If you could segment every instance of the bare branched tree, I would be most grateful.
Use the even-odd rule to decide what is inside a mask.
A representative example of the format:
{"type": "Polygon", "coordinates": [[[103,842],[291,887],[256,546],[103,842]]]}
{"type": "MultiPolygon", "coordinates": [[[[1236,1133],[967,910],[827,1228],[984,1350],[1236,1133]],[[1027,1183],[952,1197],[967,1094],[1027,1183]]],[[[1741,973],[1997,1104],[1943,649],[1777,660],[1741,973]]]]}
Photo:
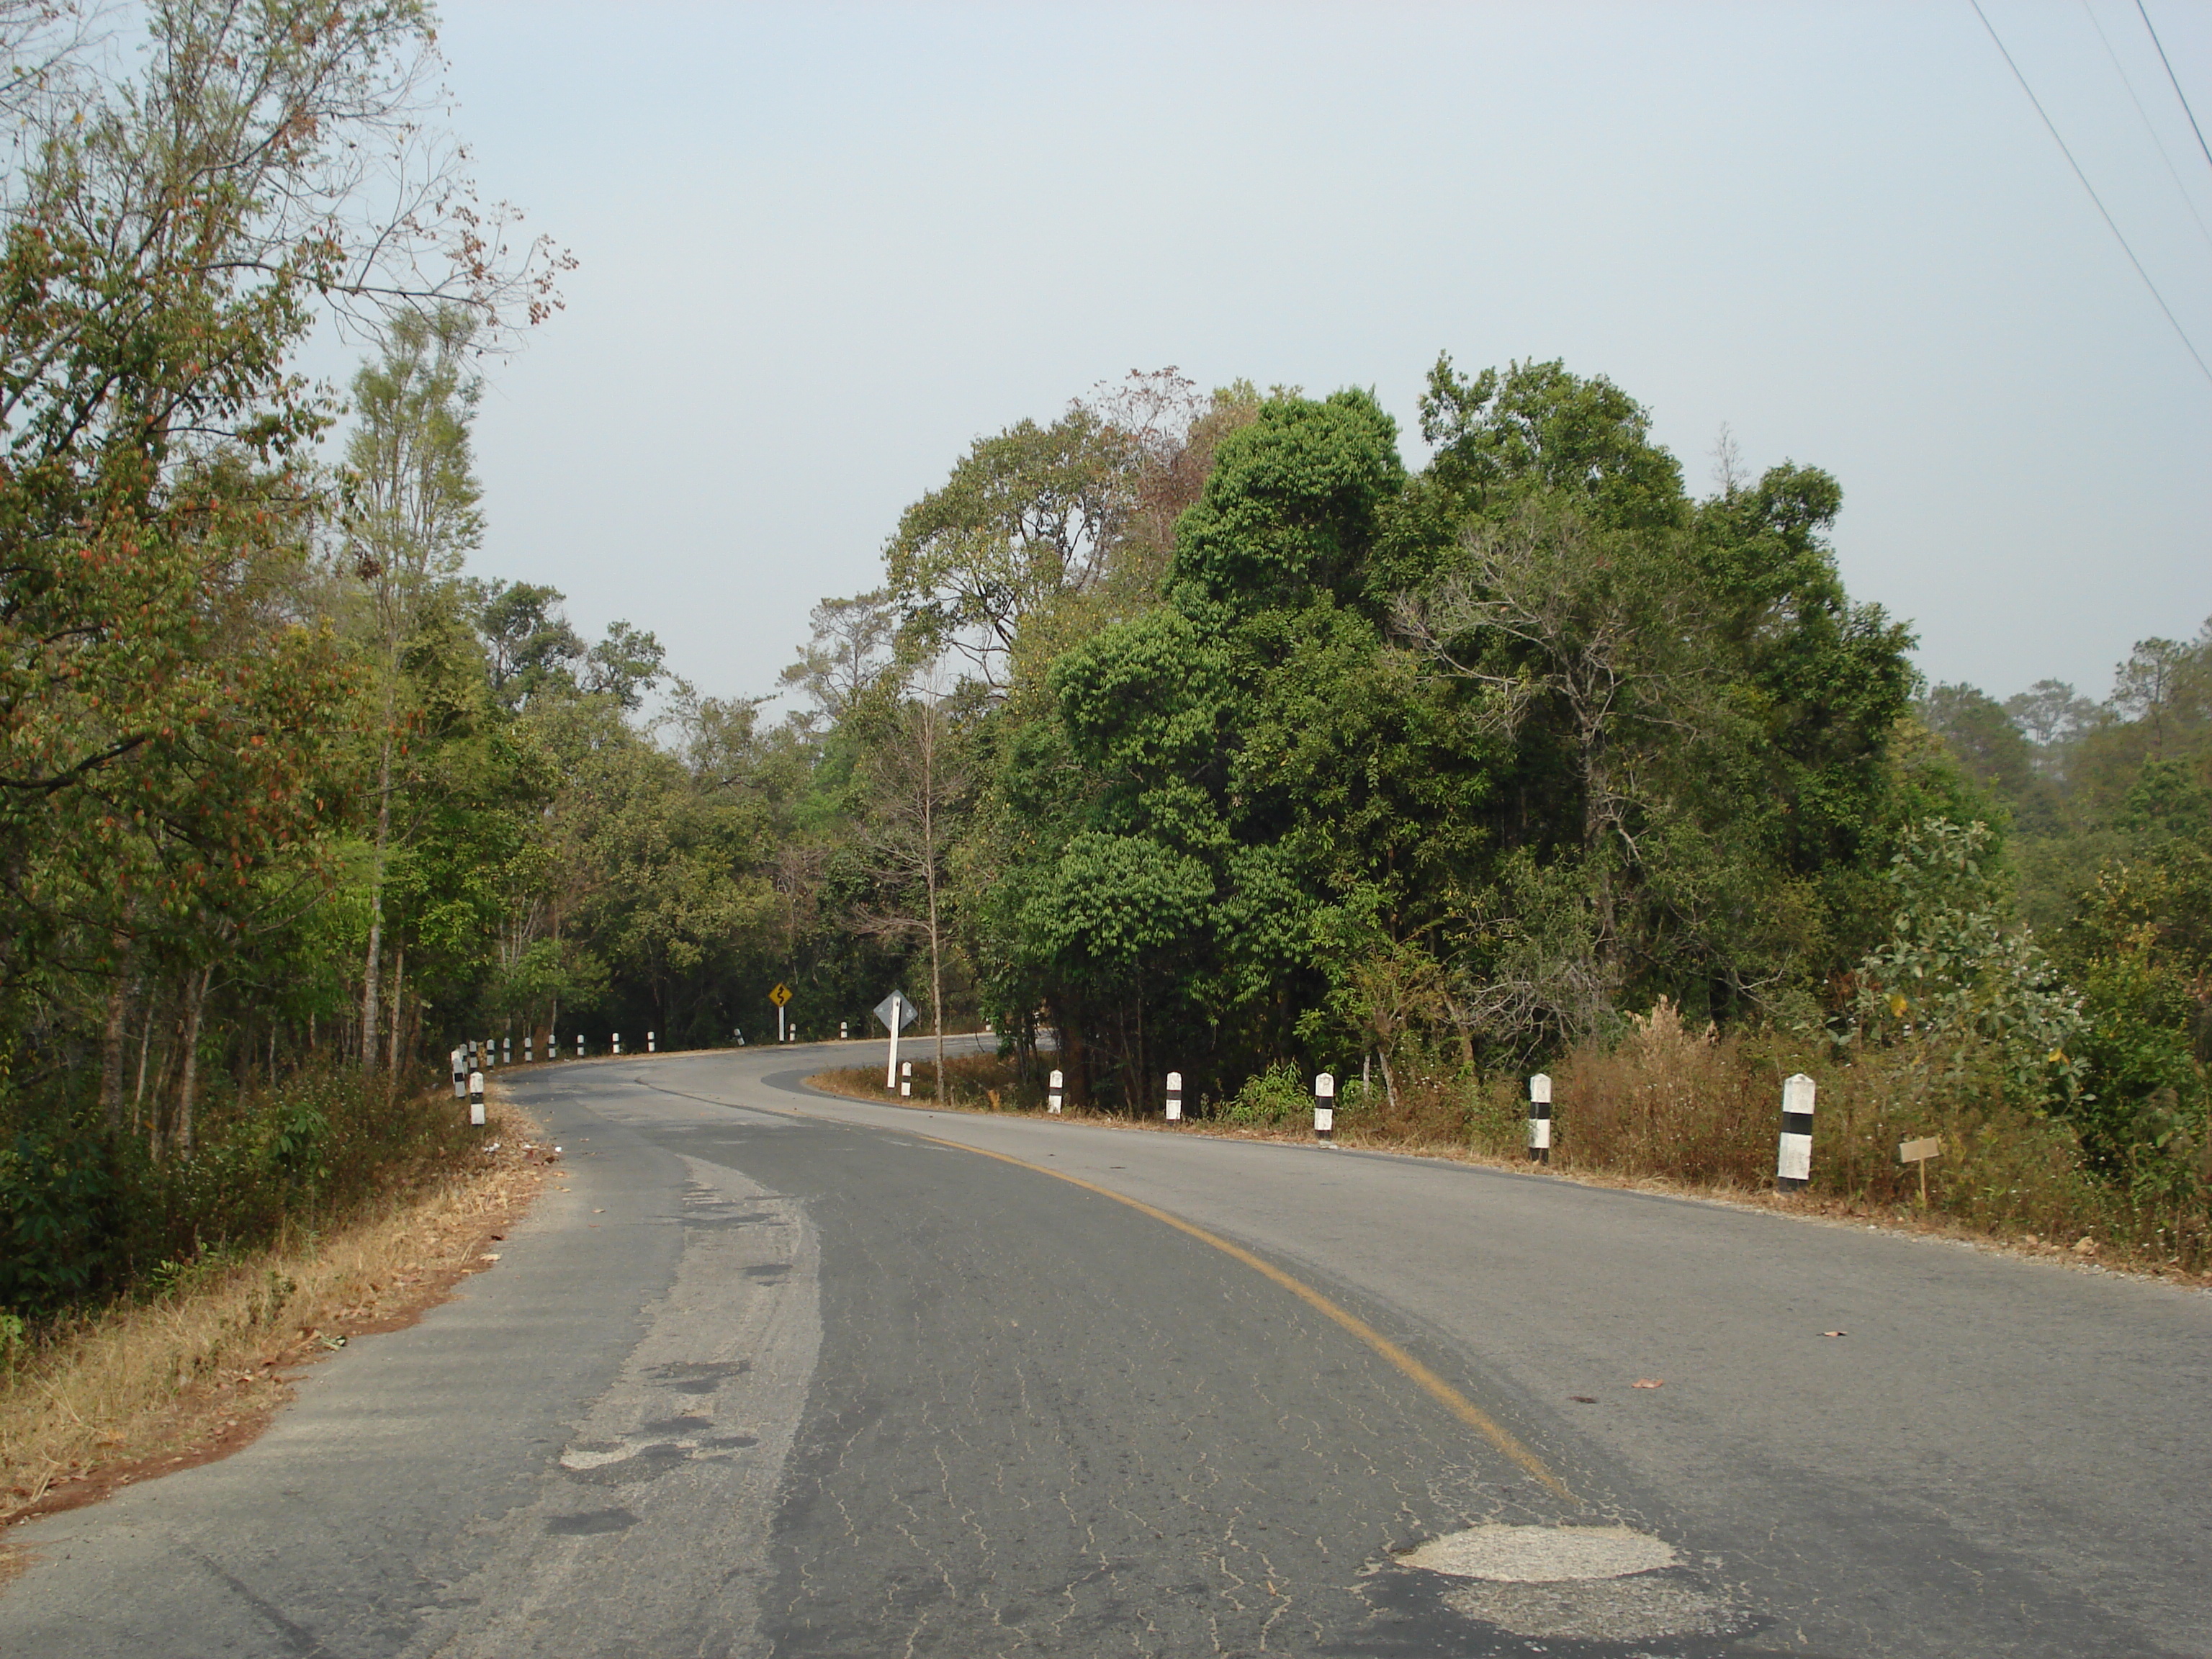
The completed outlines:
{"type": "Polygon", "coordinates": [[[1649,550],[1637,538],[1597,531],[1573,512],[1532,505],[1503,525],[1480,525],[1466,535],[1458,562],[1423,593],[1401,597],[1393,610],[1396,629],[1443,671],[1483,688],[1487,725],[1510,738],[1540,707],[1559,716],[1572,744],[1583,808],[1581,848],[1591,878],[1598,957],[1609,969],[1618,964],[1617,872],[1637,862],[1641,809],[1647,805],[1648,734],[1661,727],[1686,730],[1692,686],[1678,664],[1681,626],[1674,589],[1653,569],[1649,550]]]}
{"type": "Polygon", "coordinates": [[[947,930],[943,894],[960,807],[970,791],[971,777],[965,742],[945,691],[941,668],[919,674],[873,730],[861,764],[867,793],[860,836],[878,890],[877,901],[857,912],[855,929],[865,936],[922,939],[929,951],[937,1086],[940,1099],[945,1091],[944,959],[947,930]]]}

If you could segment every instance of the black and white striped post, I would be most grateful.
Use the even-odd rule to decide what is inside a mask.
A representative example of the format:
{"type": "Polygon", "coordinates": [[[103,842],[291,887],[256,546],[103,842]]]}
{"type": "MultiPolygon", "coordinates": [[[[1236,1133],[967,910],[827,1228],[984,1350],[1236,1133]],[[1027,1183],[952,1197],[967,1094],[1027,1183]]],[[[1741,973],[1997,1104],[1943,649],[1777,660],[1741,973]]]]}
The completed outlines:
{"type": "Polygon", "coordinates": [[[900,1091],[902,1097],[909,1097],[911,1094],[911,1087],[913,1064],[910,1060],[901,1062],[900,1091]]]}
{"type": "Polygon", "coordinates": [[[1062,1071],[1055,1069],[1050,1073],[1048,1099],[1048,1111],[1049,1115],[1061,1115],[1064,1103],[1064,1079],[1062,1071]]]}
{"type": "Polygon", "coordinates": [[[647,1039],[647,1051],[648,1054],[656,1053],[657,1033],[649,1030],[647,1039]]]}
{"type": "Polygon", "coordinates": [[[1784,1084],[1781,1131],[1779,1134],[1776,1186],[1781,1190],[1798,1190],[1808,1185],[1810,1178],[1816,1085],[1812,1078],[1802,1073],[1790,1076],[1784,1084]]]}
{"type": "Polygon", "coordinates": [[[841,1042],[849,1040],[849,1021],[841,1020],[839,1026],[839,1034],[841,1042]]]}
{"type": "Polygon", "coordinates": [[[470,1121],[471,1127],[483,1127],[486,1122],[484,1081],[481,1070],[470,1073],[467,1081],[468,1097],[470,1107],[470,1121]]]}
{"type": "Polygon", "coordinates": [[[514,1063],[512,1049],[513,1046],[512,1036],[508,1035],[502,1038],[501,1042],[504,1057],[503,1063],[510,1066],[514,1063]]]}
{"type": "Polygon", "coordinates": [[[622,1052],[620,1032],[611,1033],[611,1051],[613,1055],[619,1056],[622,1052]]]}
{"type": "Polygon", "coordinates": [[[1552,1143],[1552,1080],[1547,1073],[1537,1073],[1529,1079],[1528,1155],[1531,1162],[1549,1163],[1552,1143]]]}
{"type": "Polygon", "coordinates": [[[586,1038],[580,1030],[575,1038],[575,1057],[580,1060],[586,1057],[586,1038]]]}
{"type": "Polygon", "coordinates": [[[460,1099],[465,1097],[467,1070],[465,1064],[463,1050],[458,1048],[452,1052],[451,1058],[453,1075],[452,1079],[455,1099],[460,1099]]]}
{"type": "Polygon", "coordinates": [[[533,1063],[534,1049],[534,1030],[531,1032],[526,1033],[524,1046],[525,1050],[523,1059],[525,1064],[533,1063]]]}
{"type": "Polygon", "coordinates": [[[1336,1091],[1336,1081],[1332,1074],[1325,1072],[1316,1076],[1313,1090],[1315,1100],[1314,1124],[1316,1140],[1329,1143],[1333,1136],[1334,1107],[1336,1091]]]}
{"type": "Polygon", "coordinates": [[[1167,1075],[1165,1116],[1168,1122],[1180,1122],[1182,1117],[1182,1079],[1180,1072],[1171,1072],[1167,1075]]]}

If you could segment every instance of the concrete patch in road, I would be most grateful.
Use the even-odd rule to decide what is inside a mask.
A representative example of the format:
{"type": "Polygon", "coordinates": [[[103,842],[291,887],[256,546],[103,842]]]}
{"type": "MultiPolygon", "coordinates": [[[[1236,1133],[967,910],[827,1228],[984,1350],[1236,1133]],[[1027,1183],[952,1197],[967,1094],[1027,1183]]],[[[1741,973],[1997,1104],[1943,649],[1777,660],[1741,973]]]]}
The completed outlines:
{"type": "Polygon", "coordinates": [[[1624,1527],[1556,1527],[1482,1525],[1427,1541],[1401,1559],[1402,1564],[1457,1577],[1498,1582],[1541,1583],[1616,1578],[1677,1565],[1676,1551],[1661,1539],[1624,1527]]]}
{"type": "Polygon", "coordinates": [[[1522,1638],[1620,1642],[1725,1634],[1735,1625],[1723,1600],[1680,1571],[1680,1559],[1675,1549],[1660,1538],[1625,1527],[1483,1525],[1431,1540],[1398,1559],[1398,1565],[1463,1581],[1439,1595],[1442,1605],[1463,1616],[1522,1638]]]}

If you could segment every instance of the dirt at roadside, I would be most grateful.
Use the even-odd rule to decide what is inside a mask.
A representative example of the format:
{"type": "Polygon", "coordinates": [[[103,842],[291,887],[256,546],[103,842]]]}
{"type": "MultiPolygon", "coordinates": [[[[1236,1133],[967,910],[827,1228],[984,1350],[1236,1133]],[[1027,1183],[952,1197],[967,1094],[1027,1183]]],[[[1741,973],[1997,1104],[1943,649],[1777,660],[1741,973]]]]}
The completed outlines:
{"type": "MultiPolygon", "coordinates": [[[[302,1370],[356,1340],[408,1327],[451,1295],[462,1280],[497,1263],[502,1242],[556,1171],[559,1155],[518,1108],[494,1097],[481,1161],[438,1188],[403,1197],[388,1210],[300,1249],[265,1253],[184,1296],[93,1317],[0,1385],[0,1528],[98,1501],[121,1487],[216,1460],[252,1442],[288,1401],[302,1370]]],[[[0,1582],[9,1576],[10,1553],[0,1538],[0,1582]]]]}

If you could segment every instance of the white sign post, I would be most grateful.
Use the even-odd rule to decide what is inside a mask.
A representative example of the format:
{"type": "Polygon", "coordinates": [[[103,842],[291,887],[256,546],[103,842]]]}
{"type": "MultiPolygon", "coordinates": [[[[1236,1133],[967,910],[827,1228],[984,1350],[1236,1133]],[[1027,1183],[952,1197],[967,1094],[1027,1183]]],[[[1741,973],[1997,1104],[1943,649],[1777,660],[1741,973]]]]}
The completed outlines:
{"type": "Polygon", "coordinates": [[[890,1033],[885,1086],[888,1091],[898,1085],[898,1041],[901,1031],[918,1017],[918,1012],[900,990],[895,989],[872,1011],[877,1018],[886,1026],[890,1033]]]}

